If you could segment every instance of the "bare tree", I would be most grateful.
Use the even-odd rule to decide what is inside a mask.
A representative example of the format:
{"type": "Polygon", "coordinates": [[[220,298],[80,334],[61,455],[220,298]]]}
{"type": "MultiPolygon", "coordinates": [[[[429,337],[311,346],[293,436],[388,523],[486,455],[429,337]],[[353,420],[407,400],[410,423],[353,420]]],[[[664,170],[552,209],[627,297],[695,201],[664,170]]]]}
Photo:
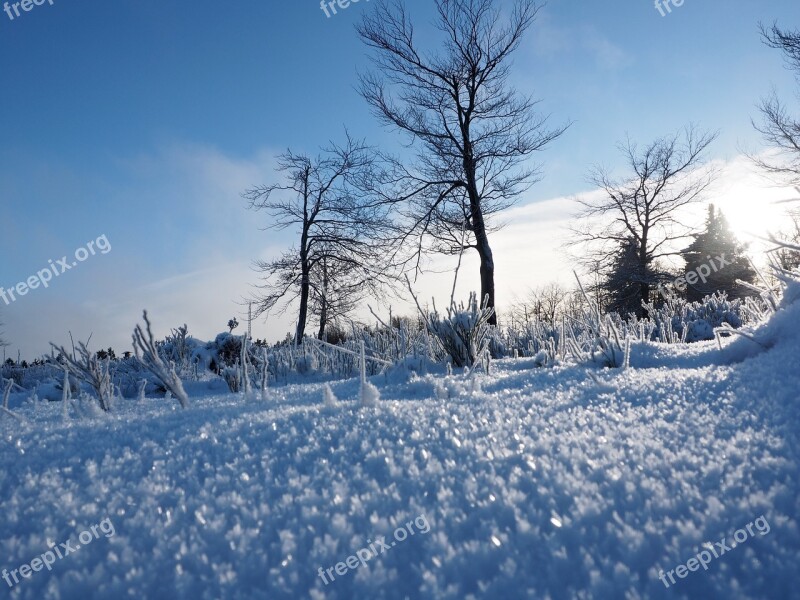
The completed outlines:
{"type": "MultiPolygon", "coordinates": [[[[775,92],[760,103],[761,123],[752,122],[754,126],[771,146],[779,151],[779,156],[774,160],[753,157],[754,161],[769,173],[784,178],[788,177],[793,183],[800,183],[800,116],[793,116],[775,92]]],[[[763,41],[768,46],[781,51],[789,69],[796,70],[800,79],[800,30],[793,31],[781,29],[774,23],[771,27],[760,26],[763,41]]]]}
{"type": "Polygon", "coordinates": [[[552,329],[558,323],[562,312],[561,308],[570,292],[557,283],[551,283],[544,286],[530,289],[525,297],[512,306],[512,319],[516,322],[527,326],[536,319],[552,329]]]}
{"type": "MultiPolygon", "coordinates": [[[[539,9],[531,0],[517,0],[507,22],[501,23],[499,10],[491,0],[435,0],[438,13],[437,25],[444,38],[440,53],[425,53],[414,37],[414,29],[401,0],[385,1],[366,16],[358,28],[359,37],[374,51],[372,58],[377,71],[360,76],[360,91],[382,123],[407,134],[417,156],[409,165],[396,161],[380,192],[384,201],[404,203],[404,221],[397,241],[401,248],[414,239],[414,250],[407,258],[419,267],[420,255],[425,251],[459,254],[463,248],[476,249],[480,258],[481,298],[489,297],[488,307],[495,307],[494,259],[489,241],[491,217],[511,204],[540,177],[537,169],[523,164],[532,154],[560,136],[566,127],[548,128],[546,118],[534,112],[536,102],[516,92],[508,82],[510,59],[528,28],[532,25],[539,9]]],[[[493,312],[490,323],[497,323],[493,312]]]]}
{"type": "MultiPolygon", "coordinates": [[[[366,181],[372,179],[376,161],[376,152],[362,142],[357,142],[348,137],[344,147],[332,144],[315,159],[288,151],[280,157],[278,171],[285,175],[286,183],[253,188],[244,194],[251,209],[265,211],[275,219],[266,229],[298,228],[299,244],[273,260],[256,262],[256,267],[263,275],[264,281],[254,299],[257,316],[263,314],[283,303],[283,311],[295,300],[300,300],[295,340],[302,341],[309,316],[309,303],[325,296],[331,289],[346,287],[363,295],[391,282],[391,270],[382,258],[387,254],[380,251],[381,231],[391,225],[387,205],[369,201],[365,195],[366,181]],[[338,278],[335,286],[324,282],[323,265],[338,278]]],[[[330,307],[330,303],[318,303],[321,308],[330,307]]],[[[321,322],[329,322],[326,314],[321,322]]]]}
{"type": "MultiPolygon", "coordinates": [[[[618,264],[621,251],[626,248],[633,249],[634,255],[628,259],[629,275],[637,286],[640,300],[649,303],[651,288],[661,279],[657,260],[678,253],[673,243],[690,235],[690,228],[679,221],[681,209],[692,203],[700,201],[716,174],[714,168],[703,168],[705,151],[718,134],[698,131],[694,126],[689,126],[681,133],[659,139],[641,148],[629,140],[619,146],[630,172],[620,179],[615,178],[603,167],[594,167],[589,176],[589,182],[603,191],[604,195],[596,200],[579,199],[582,209],[578,215],[578,225],[571,230],[576,234],[568,246],[580,245],[584,258],[580,259],[587,268],[597,268],[598,264],[608,272],[618,264]]],[[[637,313],[642,314],[638,305],[637,313]]]]}

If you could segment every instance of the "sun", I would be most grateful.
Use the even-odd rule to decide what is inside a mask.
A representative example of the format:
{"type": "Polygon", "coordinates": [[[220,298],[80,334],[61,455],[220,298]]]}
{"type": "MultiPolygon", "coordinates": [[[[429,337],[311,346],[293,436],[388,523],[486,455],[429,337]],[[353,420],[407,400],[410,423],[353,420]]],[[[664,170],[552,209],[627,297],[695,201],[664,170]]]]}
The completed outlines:
{"type": "Polygon", "coordinates": [[[776,186],[762,177],[752,173],[747,173],[742,176],[726,182],[710,200],[723,212],[732,231],[740,241],[752,243],[768,235],[790,230],[792,226],[788,212],[793,208],[800,208],[800,190],[789,186],[776,186]]]}
{"type": "Polygon", "coordinates": [[[771,233],[776,233],[789,227],[789,218],[786,211],[791,207],[787,201],[790,197],[785,194],[772,198],[765,197],[774,195],[774,190],[770,190],[771,194],[764,192],[761,199],[739,195],[732,196],[720,201],[718,205],[725,215],[732,231],[743,242],[756,238],[764,237],[771,233]]]}

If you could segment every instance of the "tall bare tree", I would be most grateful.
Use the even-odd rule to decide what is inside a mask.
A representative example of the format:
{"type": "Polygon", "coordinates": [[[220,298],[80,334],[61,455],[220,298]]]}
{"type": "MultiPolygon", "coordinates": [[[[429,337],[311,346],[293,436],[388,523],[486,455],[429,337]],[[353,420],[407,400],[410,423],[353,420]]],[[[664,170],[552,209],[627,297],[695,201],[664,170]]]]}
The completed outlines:
{"type": "Polygon", "coordinates": [[[481,298],[488,297],[490,308],[495,306],[495,265],[488,234],[492,231],[491,216],[509,206],[540,177],[538,169],[525,164],[532,154],[560,136],[566,127],[548,128],[546,119],[534,110],[537,102],[518,93],[509,83],[510,59],[539,11],[533,0],[517,0],[508,19],[501,23],[500,12],[492,0],[436,0],[437,26],[443,37],[439,51],[426,52],[414,36],[414,28],[401,0],[385,1],[364,17],[357,30],[364,43],[373,50],[372,57],[376,70],[360,77],[360,91],[382,123],[407,134],[417,156],[408,165],[397,160],[381,191],[384,200],[402,202],[406,207],[398,243],[414,242],[410,257],[419,269],[420,254],[426,250],[457,254],[464,248],[475,249],[480,257],[481,298]]]}
{"type": "MultiPolygon", "coordinates": [[[[285,183],[255,187],[244,193],[251,209],[267,212],[274,220],[266,229],[280,230],[295,227],[299,243],[274,260],[256,262],[256,269],[262,273],[264,282],[255,296],[256,315],[264,314],[282,303],[284,311],[295,299],[299,301],[296,339],[298,343],[302,341],[309,316],[309,304],[325,290],[323,266],[338,278],[334,285],[328,284],[328,289],[333,290],[345,287],[363,294],[390,282],[390,269],[386,268],[379,245],[381,239],[387,237],[381,231],[389,225],[388,207],[379,203],[368,202],[362,191],[373,177],[376,152],[362,142],[354,141],[348,136],[344,146],[332,144],[315,158],[289,151],[279,157],[278,171],[285,176],[285,183]]],[[[328,317],[323,316],[322,334],[328,317]]]]}
{"type": "MultiPolygon", "coordinates": [[[[605,193],[596,199],[578,199],[582,208],[578,216],[579,222],[572,230],[576,235],[569,245],[580,247],[584,257],[582,261],[587,268],[596,268],[598,263],[609,274],[619,263],[620,253],[628,247],[636,254],[625,261],[634,280],[640,301],[650,302],[650,291],[661,277],[658,266],[658,259],[677,254],[675,242],[690,235],[690,228],[680,222],[681,210],[689,204],[700,201],[716,174],[714,169],[704,165],[704,153],[716,137],[716,133],[702,132],[690,125],[681,133],[658,139],[641,148],[629,139],[619,147],[629,170],[623,178],[614,178],[606,168],[596,167],[590,172],[589,182],[605,193]]],[[[637,302],[636,312],[641,315],[641,309],[637,302]]]]}
{"type": "MultiPolygon", "coordinates": [[[[776,161],[759,157],[755,158],[756,163],[768,172],[796,183],[800,183],[800,113],[794,116],[784,102],[774,92],[760,103],[761,123],[752,122],[754,126],[771,146],[780,152],[776,161]]],[[[800,30],[793,31],[779,28],[776,23],[769,27],[761,26],[761,34],[765,44],[782,52],[788,67],[796,72],[800,83],[800,30]]]]}

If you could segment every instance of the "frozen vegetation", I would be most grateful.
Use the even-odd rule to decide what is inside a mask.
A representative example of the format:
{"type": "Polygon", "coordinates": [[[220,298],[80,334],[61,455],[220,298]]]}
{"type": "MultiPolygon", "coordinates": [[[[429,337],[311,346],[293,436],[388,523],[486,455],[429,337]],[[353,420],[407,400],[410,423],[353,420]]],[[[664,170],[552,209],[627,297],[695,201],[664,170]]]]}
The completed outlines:
{"type": "MultiPolygon", "coordinates": [[[[657,322],[607,321],[623,357],[621,368],[607,368],[597,337],[583,329],[526,342],[526,348],[506,347],[521,357],[479,362],[464,369],[445,369],[435,337],[405,327],[369,337],[367,356],[404,356],[390,367],[366,360],[363,384],[360,380],[360,344],[349,343],[350,355],[314,343],[304,351],[289,346],[270,349],[266,371],[271,377],[264,395],[256,393],[266,351],[250,350],[252,391],[241,385],[241,338],[225,334],[210,344],[183,335],[157,345],[163,361],[182,375],[188,407],[164,399],[165,390],[132,360],[113,361],[114,399],[106,412],[75,378],[66,416],[61,403],[63,372],[47,366],[28,369],[8,396],[9,411],[0,421],[2,435],[3,567],[11,571],[108,518],[115,530],[9,589],[12,598],[157,597],[167,588],[177,598],[665,598],[669,597],[796,598],[796,570],[800,560],[799,502],[800,390],[800,284],[788,278],[782,296],[765,297],[763,318],[732,334],[719,330],[721,338],[692,344],[655,341],[664,322],[676,332],[687,324],[662,318],[657,322]],[[659,574],[683,564],[714,543],[760,518],[769,525],[702,568],[666,587],[659,574]],[[319,575],[353,555],[422,515],[430,526],[344,574],[319,575]],[[148,381],[143,399],[137,393],[139,379],[148,381]]],[[[498,347],[526,337],[523,332],[506,332],[491,341],[498,347]]]]}

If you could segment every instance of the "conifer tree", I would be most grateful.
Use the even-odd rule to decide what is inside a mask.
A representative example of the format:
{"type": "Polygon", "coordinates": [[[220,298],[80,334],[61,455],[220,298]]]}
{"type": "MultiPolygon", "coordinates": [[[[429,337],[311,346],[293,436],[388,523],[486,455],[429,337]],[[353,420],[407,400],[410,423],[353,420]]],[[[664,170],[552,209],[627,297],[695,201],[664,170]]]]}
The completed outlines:
{"type": "Polygon", "coordinates": [[[688,301],[698,301],[716,292],[725,292],[729,299],[738,299],[753,295],[752,291],[736,282],[742,280],[751,283],[755,281],[756,274],[744,253],[748,247],[738,241],[731,230],[723,213],[711,204],[708,209],[705,231],[695,236],[695,241],[680,253],[686,263],[684,275],[700,272],[702,265],[706,266],[703,272],[710,270],[710,275],[705,276],[705,283],[694,276],[695,284],[687,281],[686,296],[688,301]]]}
{"type": "MultiPolygon", "coordinates": [[[[660,273],[659,261],[677,254],[683,239],[692,237],[679,218],[685,207],[702,200],[716,173],[714,166],[705,164],[705,152],[716,137],[716,133],[702,131],[690,124],[684,131],[660,138],[641,147],[629,138],[620,148],[628,168],[626,174],[615,175],[605,167],[595,167],[589,175],[589,182],[604,193],[577,199],[581,207],[568,245],[582,250],[576,258],[588,268],[599,267],[617,291],[617,301],[628,286],[624,281],[614,281],[615,277],[628,274],[641,293],[634,312],[641,317],[647,316],[642,304],[651,302],[658,286],[665,279],[660,273]],[[634,267],[626,253],[634,248],[638,251],[638,266],[634,267]]],[[[620,310],[619,302],[612,302],[620,310]]],[[[632,300],[626,306],[634,306],[632,300]]]]}
{"type": "Polygon", "coordinates": [[[629,313],[641,314],[642,306],[643,288],[651,282],[661,279],[653,264],[643,266],[640,259],[641,251],[638,241],[633,237],[629,237],[622,242],[600,287],[607,302],[606,309],[610,312],[616,312],[626,317],[629,313]]]}

